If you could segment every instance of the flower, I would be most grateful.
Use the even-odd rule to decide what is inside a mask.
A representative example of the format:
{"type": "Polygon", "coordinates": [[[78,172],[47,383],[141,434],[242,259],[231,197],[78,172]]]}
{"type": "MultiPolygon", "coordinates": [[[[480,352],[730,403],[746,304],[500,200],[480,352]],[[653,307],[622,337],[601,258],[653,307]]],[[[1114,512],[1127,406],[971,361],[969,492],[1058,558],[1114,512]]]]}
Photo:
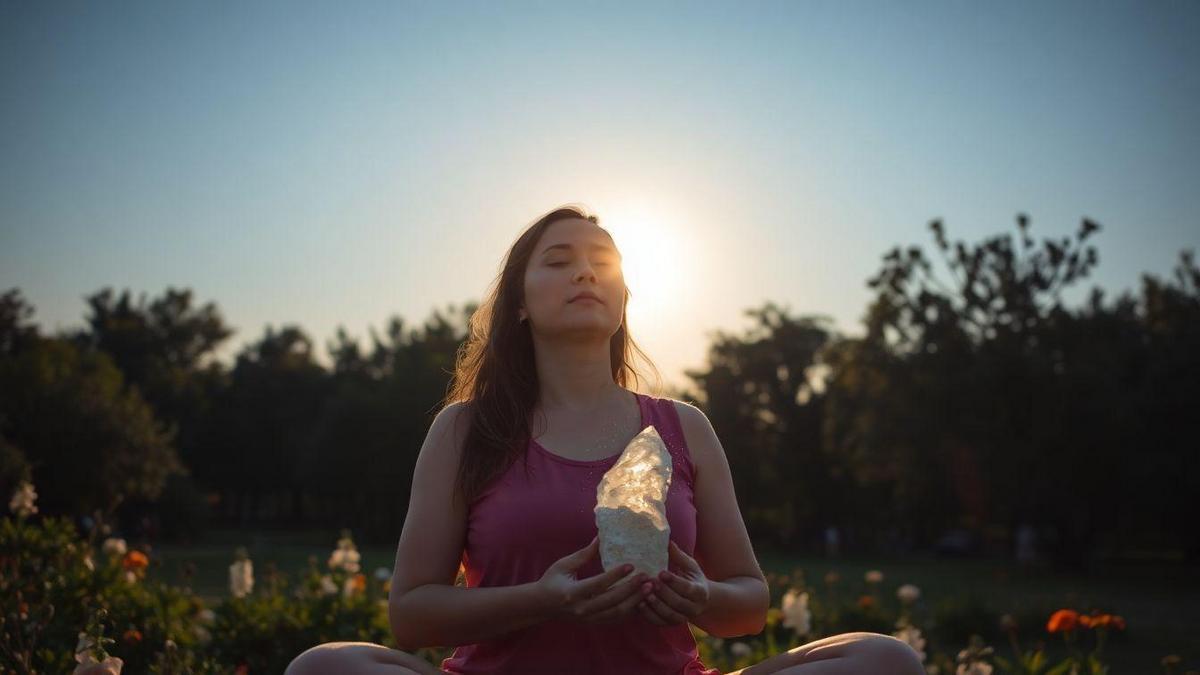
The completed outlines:
{"type": "Polygon", "coordinates": [[[384,582],[390,579],[393,573],[391,569],[384,567],[379,567],[374,571],[374,576],[377,581],[384,582]]]}
{"type": "Polygon", "coordinates": [[[1047,631],[1051,633],[1068,632],[1073,631],[1079,622],[1079,616],[1078,612],[1068,609],[1060,609],[1052,614],[1047,624],[1047,631]]]}
{"type": "Polygon", "coordinates": [[[1106,629],[1112,626],[1120,630],[1125,630],[1125,623],[1122,617],[1116,615],[1106,614],[1094,613],[1090,616],[1086,615],[1081,615],[1078,617],[1079,625],[1085,628],[1099,628],[1106,629]]]}
{"type": "Polygon", "coordinates": [[[75,660],[82,665],[90,665],[98,663],[93,655],[94,642],[86,632],[81,631],[78,635],[78,641],[75,650],[75,660]]]}
{"type": "Polygon", "coordinates": [[[122,561],[123,568],[127,570],[144,570],[148,565],[148,559],[145,554],[137,550],[133,550],[125,554],[122,561]]]}
{"type": "Polygon", "coordinates": [[[919,598],[921,593],[919,588],[912,584],[904,584],[897,589],[897,596],[904,604],[914,604],[919,598]]]}
{"type": "Polygon", "coordinates": [[[781,611],[784,616],[783,625],[792,628],[798,636],[805,636],[811,632],[811,613],[808,607],[809,597],[808,592],[799,592],[793,589],[789,589],[782,598],[781,605],[781,611]]]}
{"type": "Polygon", "coordinates": [[[235,554],[235,562],[230,565],[229,574],[230,593],[233,597],[238,598],[244,597],[252,591],[254,583],[253,568],[252,562],[248,557],[244,548],[239,547],[235,554]]]}
{"type": "Polygon", "coordinates": [[[21,481],[14,491],[10,500],[9,509],[19,518],[23,518],[29,516],[38,512],[36,505],[37,494],[32,484],[27,481],[21,481]]]}
{"type": "Polygon", "coordinates": [[[883,573],[879,570],[870,570],[866,572],[864,577],[866,582],[870,584],[877,584],[882,582],[884,577],[883,573]]]}
{"type": "Polygon", "coordinates": [[[732,643],[730,646],[730,651],[732,655],[738,658],[742,658],[750,656],[753,652],[752,648],[744,642],[738,641],[732,643]]]}
{"type": "Polygon", "coordinates": [[[922,662],[927,658],[924,650],[926,642],[919,629],[910,625],[904,625],[892,635],[909,645],[917,654],[922,662]]]}
{"type": "Polygon", "coordinates": [[[122,634],[122,641],[126,643],[135,645],[141,642],[143,637],[140,631],[139,631],[134,628],[130,628],[122,634]]]}
{"type": "Polygon", "coordinates": [[[122,556],[126,554],[127,548],[126,542],[123,538],[110,537],[105,539],[102,545],[103,552],[111,556],[116,557],[122,556]]]}
{"type": "Polygon", "coordinates": [[[365,591],[366,585],[366,579],[365,575],[358,573],[346,579],[343,585],[343,596],[346,597],[365,591]]]}
{"type": "Polygon", "coordinates": [[[329,575],[323,575],[320,580],[320,587],[323,595],[333,595],[338,592],[338,588],[329,575]]]}
{"type": "Polygon", "coordinates": [[[343,531],[343,536],[339,539],[337,548],[333,552],[329,558],[328,565],[332,570],[342,570],[350,574],[358,573],[360,568],[359,563],[361,557],[347,531],[343,531]]]}
{"type": "Polygon", "coordinates": [[[212,637],[211,633],[206,627],[199,624],[194,624],[192,628],[193,632],[198,642],[202,645],[207,645],[211,643],[212,637]]]}
{"type": "Polygon", "coordinates": [[[136,550],[130,550],[122,559],[122,566],[124,570],[123,578],[128,583],[135,583],[144,573],[148,565],[148,558],[143,552],[136,550]]]}

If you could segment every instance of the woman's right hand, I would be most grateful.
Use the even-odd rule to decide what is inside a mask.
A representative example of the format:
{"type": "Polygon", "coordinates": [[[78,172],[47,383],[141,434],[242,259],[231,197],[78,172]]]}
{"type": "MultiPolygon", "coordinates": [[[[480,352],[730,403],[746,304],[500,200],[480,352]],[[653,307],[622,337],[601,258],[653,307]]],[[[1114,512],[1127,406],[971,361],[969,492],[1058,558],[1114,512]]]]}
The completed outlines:
{"type": "Polygon", "coordinates": [[[639,603],[652,589],[643,586],[650,581],[644,573],[630,574],[633,565],[623,565],[582,580],[577,577],[576,571],[599,553],[599,545],[597,536],[588,546],[560,559],[551,565],[537,583],[539,590],[551,602],[555,616],[563,615],[585,623],[598,623],[619,620],[633,613],[639,603]]]}

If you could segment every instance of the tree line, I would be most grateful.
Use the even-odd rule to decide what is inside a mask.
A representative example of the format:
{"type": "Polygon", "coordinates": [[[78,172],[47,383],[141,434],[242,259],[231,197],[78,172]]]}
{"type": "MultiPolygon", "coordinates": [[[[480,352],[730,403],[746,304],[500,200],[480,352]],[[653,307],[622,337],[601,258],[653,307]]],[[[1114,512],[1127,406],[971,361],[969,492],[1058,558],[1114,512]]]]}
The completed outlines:
{"type": "MultiPolygon", "coordinates": [[[[1082,564],[1100,554],[1172,550],[1194,558],[1200,551],[1200,536],[1188,520],[1200,492],[1195,401],[1200,400],[1200,273],[1189,250],[1181,253],[1171,280],[1143,274],[1139,291],[1107,301],[1099,287],[1078,308],[1064,305],[1062,291],[1084,279],[1099,261],[1088,240],[1100,227],[1086,218],[1073,236],[1034,242],[1026,216],[1018,214],[1016,230],[973,244],[948,241],[941,221],[930,222],[931,246],[896,247],[882,255],[860,336],[840,335],[825,316],[800,315],[774,303],[746,310],[751,326],[740,333],[714,333],[703,367],[687,371],[689,385],[660,393],[698,404],[711,419],[729,458],[744,518],[756,543],[795,551],[814,547],[827,527],[837,526],[859,550],[929,548],[950,528],[966,529],[986,545],[1007,546],[1020,523],[1037,527],[1059,561],[1082,564]]],[[[214,303],[196,303],[190,290],[172,288],[152,299],[106,288],[88,296],[84,328],[45,336],[32,321],[33,309],[15,288],[0,296],[0,486],[8,495],[20,480],[33,479],[43,511],[113,518],[167,537],[196,537],[209,526],[351,527],[365,541],[394,543],[403,522],[416,455],[443,398],[475,303],[438,310],[416,327],[395,316],[363,344],[340,328],[325,346],[331,366],[319,365],[311,338],[293,324],[267,330],[226,366],[214,354],[232,334],[214,303]]]]}

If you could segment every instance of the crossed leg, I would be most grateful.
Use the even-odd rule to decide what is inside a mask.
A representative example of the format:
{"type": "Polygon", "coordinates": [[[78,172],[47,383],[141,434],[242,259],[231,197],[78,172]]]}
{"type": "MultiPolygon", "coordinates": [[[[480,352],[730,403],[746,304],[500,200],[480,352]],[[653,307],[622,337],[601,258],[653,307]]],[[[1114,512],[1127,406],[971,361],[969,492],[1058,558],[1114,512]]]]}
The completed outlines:
{"type": "Polygon", "coordinates": [[[770,657],[759,663],[728,675],[764,675],[771,673],[782,675],[925,675],[925,669],[916,653],[908,644],[892,636],[866,632],[851,632],[823,638],[770,657]]]}
{"type": "MultiPolygon", "coordinates": [[[[925,670],[914,650],[901,640],[882,634],[863,632],[841,634],[813,641],[729,675],[925,675],[925,670]]],[[[321,675],[327,673],[351,675],[443,675],[443,671],[415,655],[369,642],[333,642],[315,646],[298,655],[286,668],[285,675],[321,675]]]]}
{"type": "Polygon", "coordinates": [[[406,652],[367,642],[332,642],[318,645],[305,651],[293,659],[285,671],[285,675],[323,675],[327,674],[348,675],[443,675],[443,671],[421,658],[406,652]]]}

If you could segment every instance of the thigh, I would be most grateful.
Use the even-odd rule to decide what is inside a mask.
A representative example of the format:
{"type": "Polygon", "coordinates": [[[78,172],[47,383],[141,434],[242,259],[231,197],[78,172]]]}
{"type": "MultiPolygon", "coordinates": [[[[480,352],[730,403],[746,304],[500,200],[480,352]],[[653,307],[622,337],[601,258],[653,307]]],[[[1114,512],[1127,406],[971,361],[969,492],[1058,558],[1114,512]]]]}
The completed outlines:
{"type": "Polygon", "coordinates": [[[406,652],[367,642],[332,642],[315,646],[298,655],[288,666],[284,675],[317,675],[325,673],[334,673],[350,675],[442,675],[442,671],[421,658],[406,652]]]}
{"type": "Polygon", "coordinates": [[[778,654],[730,675],[765,675],[769,673],[784,675],[849,675],[855,673],[903,674],[924,675],[925,670],[916,652],[904,642],[891,636],[866,632],[852,632],[827,637],[802,645],[782,654],[778,654]]]}

